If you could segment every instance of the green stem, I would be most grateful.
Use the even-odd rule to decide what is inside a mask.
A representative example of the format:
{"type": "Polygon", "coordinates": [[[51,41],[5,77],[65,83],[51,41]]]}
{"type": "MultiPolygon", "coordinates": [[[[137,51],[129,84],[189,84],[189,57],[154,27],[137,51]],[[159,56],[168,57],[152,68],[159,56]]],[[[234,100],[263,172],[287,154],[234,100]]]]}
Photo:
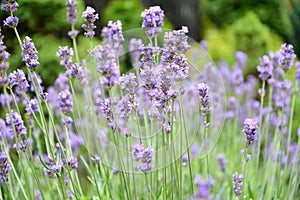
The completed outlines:
{"type": "Polygon", "coordinates": [[[264,101],[265,90],[265,86],[266,82],[264,80],[262,83],[261,95],[260,102],[260,106],[259,123],[260,139],[258,141],[258,145],[257,162],[257,167],[258,169],[260,159],[260,155],[261,143],[263,138],[262,127],[262,115],[263,115],[262,113],[264,101]]]}

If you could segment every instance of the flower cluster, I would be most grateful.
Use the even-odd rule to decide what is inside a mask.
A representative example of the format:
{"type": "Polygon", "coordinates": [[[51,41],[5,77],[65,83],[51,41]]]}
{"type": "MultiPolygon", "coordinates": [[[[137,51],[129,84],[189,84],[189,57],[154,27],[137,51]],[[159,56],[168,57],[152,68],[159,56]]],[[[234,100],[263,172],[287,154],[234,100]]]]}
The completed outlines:
{"type": "Polygon", "coordinates": [[[11,88],[15,86],[15,90],[16,94],[21,96],[25,94],[26,93],[28,88],[29,88],[29,84],[26,78],[25,74],[23,70],[17,69],[9,74],[8,79],[8,84],[11,88]]]}
{"type": "Polygon", "coordinates": [[[210,110],[210,99],[209,92],[210,88],[209,87],[206,83],[202,82],[198,84],[198,89],[199,97],[201,105],[201,109],[204,115],[205,115],[209,114],[210,110]]]}
{"type": "Polygon", "coordinates": [[[2,2],[1,9],[8,12],[13,12],[17,11],[19,5],[18,4],[16,1],[17,0],[2,0],[2,2]]]}
{"type": "Polygon", "coordinates": [[[14,144],[14,147],[23,151],[25,151],[26,150],[29,144],[29,139],[25,140],[25,135],[27,134],[27,130],[21,117],[18,113],[12,110],[10,115],[8,112],[6,115],[6,124],[11,127],[11,131],[13,135],[14,134],[18,143],[14,144]]]}
{"type": "Polygon", "coordinates": [[[280,51],[281,55],[280,62],[282,68],[284,72],[286,72],[291,68],[296,57],[296,54],[294,53],[293,46],[290,44],[283,44],[281,47],[280,51]]]}
{"type": "Polygon", "coordinates": [[[11,167],[9,163],[8,162],[8,154],[7,156],[6,152],[1,152],[0,155],[0,177],[1,183],[3,183],[4,184],[8,182],[8,174],[11,169],[11,167]]]}
{"type": "Polygon", "coordinates": [[[35,47],[33,42],[31,42],[31,38],[27,36],[26,36],[22,45],[22,61],[25,62],[29,70],[34,71],[35,71],[37,67],[39,64],[39,59],[37,53],[38,53],[35,47]]]}
{"type": "Polygon", "coordinates": [[[264,55],[261,59],[260,57],[260,64],[261,65],[257,66],[257,70],[259,73],[259,78],[260,78],[264,81],[266,81],[271,78],[273,70],[273,64],[269,57],[269,56],[264,55]]]}
{"type": "Polygon", "coordinates": [[[185,26],[183,26],[182,29],[168,32],[165,33],[164,38],[165,43],[164,44],[164,49],[168,50],[172,52],[175,52],[179,54],[186,53],[190,46],[188,43],[186,34],[188,33],[188,28],[185,26]]]}
{"type": "Polygon", "coordinates": [[[256,141],[257,141],[257,137],[259,130],[257,122],[255,119],[249,119],[249,118],[244,121],[244,127],[243,131],[245,135],[246,148],[247,147],[248,147],[253,143],[256,141]]]}
{"type": "Polygon", "coordinates": [[[93,38],[95,34],[94,28],[95,30],[96,26],[94,25],[95,21],[99,19],[98,13],[94,14],[95,12],[95,11],[92,7],[88,6],[84,12],[83,11],[82,16],[83,20],[84,18],[85,24],[82,25],[82,28],[85,30],[84,35],[88,38],[93,38]]]}
{"type": "Polygon", "coordinates": [[[66,116],[61,120],[62,124],[71,124],[73,121],[71,117],[69,116],[73,111],[72,95],[69,90],[63,90],[57,95],[59,95],[58,99],[59,101],[59,105],[61,112],[66,116]]]}
{"type": "MultiPolygon", "coordinates": [[[[45,162],[46,166],[44,169],[44,175],[49,177],[53,179],[60,175],[63,171],[65,168],[67,171],[78,168],[78,162],[77,158],[73,157],[66,158],[65,155],[66,152],[65,151],[64,147],[59,145],[60,144],[56,144],[55,152],[54,158],[53,158],[49,156],[47,157],[47,161],[45,162]]],[[[65,178],[68,180],[68,177],[65,178]]]]}
{"type": "Polygon", "coordinates": [[[4,44],[3,37],[1,33],[1,28],[0,30],[0,85],[3,85],[7,83],[7,79],[6,72],[9,67],[8,59],[10,56],[10,55],[6,50],[6,46],[4,44]]]}
{"type": "Polygon", "coordinates": [[[236,172],[235,172],[232,177],[233,183],[233,190],[236,196],[240,196],[242,194],[242,190],[243,186],[244,176],[243,174],[239,174],[236,172]]]}
{"type": "Polygon", "coordinates": [[[142,28],[146,29],[146,34],[148,37],[152,37],[159,34],[162,31],[160,27],[165,23],[163,22],[164,16],[164,11],[158,6],[153,6],[148,9],[144,9],[146,10],[142,12],[141,17],[143,18],[142,27],[142,28]]]}
{"type": "Polygon", "coordinates": [[[132,150],[133,160],[137,162],[141,161],[141,165],[138,165],[137,168],[139,168],[142,172],[146,174],[147,173],[151,171],[152,167],[152,163],[153,159],[152,156],[153,150],[150,146],[145,149],[143,145],[139,144],[135,144],[132,148],[132,150]]]}
{"type": "Polygon", "coordinates": [[[4,26],[7,26],[11,28],[16,28],[19,22],[19,18],[18,17],[10,16],[6,18],[3,22],[4,22],[4,26]]]}
{"type": "Polygon", "coordinates": [[[67,16],[67,20],[69,24],[74,25],[77,21],[77,4],[76,0],[67,0],[66,2],[67,16]]]}

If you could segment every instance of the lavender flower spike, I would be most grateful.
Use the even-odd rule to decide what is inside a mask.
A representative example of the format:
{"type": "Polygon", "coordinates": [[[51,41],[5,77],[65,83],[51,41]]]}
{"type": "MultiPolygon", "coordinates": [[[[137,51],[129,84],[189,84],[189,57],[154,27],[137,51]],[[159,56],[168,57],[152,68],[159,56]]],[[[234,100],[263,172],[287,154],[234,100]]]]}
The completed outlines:
{"type": "Polygon", "coordinates": [[[232,177],[233,183],[233,190],[236,196],[240,196],[242,194],[242,190],[243,186],[244,176],[243,174],[239,174],[236,172],[235,172],[232,177]]]}
{"type": "Polygon", "coordinates": [[[8,156],[5,152],[1,152],[0,155],[0,177],[1,183],[3,183],[4,184],[8,182],[8,174],[11,169],[11,167],[9,163],[8,162],[8,156]]]}
{"type": "Polygon", "coordinates": [[[29,70],[30,69],[31,71],[35,71],[37,67],[39,64],[39,60],[37,53],[38,53],[33,42],[31,42],[31,38],[27,36],[26,36],[22,45],[22,61],[26,63],[29,70]]]}
{"type": "Polygon", "coordinates": [[[210,89],[208,85],[206,83],[202,82],[198,84],[198,91],[200,99],[200,102],[202,106],[201,109],[204,115],[208,114],[210,111],[209,105],[210,103],[210,99],[209,94],[208,94],[210,89]]]}
{"type": "Polygon", "coordinates": [[[296,57],[296,54],[294,53],[293,46],[290,44],[286,44],[286,43],[282,45],[280,50],[281,56],[280,60],[281,66],[284,72],[286,72],[291,68],[296,57]]]}
{"type": "Polygon", "coordinates": [[[259,130],[257,121],[254,119],[246,119],[244,122],[244,127],[243,132],[245,133],[245,137],[246,147],[247,147],[256,141],[257,141],[257,137],[259,130]]]}
{"type": "Polygon", "coordinates": [[[297,64],[295,65],[296,67],[295,74],[295,78],[298,85],[298,88],[300,88],[300,62],[299,61],[295,63],[297,64]]]}
{"type": "Polygon", "coordinates": [[[85,30],[84,35],[88,38],[93,38],[93,37],[95,34],[94,29],[97,27],[94,25],[95,21],[99,19],[98,13],[94,14],[95,12],[95,10],[91,7],[88,6],[84,12],[83,11],[82,16],[83,20],[84,18],[85,24],[82,25],[82,28],[85,30]]]}
{"type": "Polygon", "coordinates": [[[19,18],[18,17],[14,17],[10,16],[8,17],[3,21],[4,25],[5,26],[9,26],[7,27],[13,28],[17,27],[19,20],[19,18]]]}
{"type": "Polygon", "coordinates": [[[73,105],[72,100],[72,94],[68,91],[70,90],[64,90],[59,93],[59,105],[62,113],[66,114],[67,115],[73,112],[72,105],[73,105]]]}
{"type": "Polygon", "coordinates": [[[4,77],[6,71],[9,67],[8,59],[10,56],[10,55],[6,50],[6,46],[5,46],[3,41],[3,37],[1,33],[1,28],[0,30],[0,79],[1,81],[4,77]]]}
{"type": "Polygon", "coordinates": [[[260,59],[260,64],[261,65],[257,66],[257,70],[259,73],[259,78],[260,78],[264,81],[265,81],[271,78],[273,70],[273,64],[269,57],[265,55],[261,58],[260,59]]]}
{"type": "Polygon", "coordinates": [[[160,27],[164,24],[163,20],[164,16],[164,11],[158,6],[154,6],[152,7],[151,7],[142,12],[141,17],[143,18],[142,27],[142,28],[146,29],[146,33],[147,37],[152,37],[159,34],[162,31],[160,27]]]}
{"type": "Polygon", "coordinates": [[[66,2],[67,16],[67,20],[69,24],[74,25],[77,21],[77,4],[76,0],[67,0],[66,2]]]}
{"type": "Polygon", "coordinates": [[[17,2],[15,1],[17,0],[2,0],[2,2],[1,9],[5,11],[12,12],[18,11],[17,10],[18,6],[19,6],[17,2]]]}

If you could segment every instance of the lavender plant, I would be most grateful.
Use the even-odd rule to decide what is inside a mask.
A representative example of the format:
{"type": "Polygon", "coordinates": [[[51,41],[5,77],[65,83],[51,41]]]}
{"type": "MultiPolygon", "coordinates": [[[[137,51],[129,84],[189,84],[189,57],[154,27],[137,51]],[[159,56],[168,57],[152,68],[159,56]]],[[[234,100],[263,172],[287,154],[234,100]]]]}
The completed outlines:
{"type": "Polygon", "coordinates": [[[0,157],[1,199],[143,199],[234,199],[296,199],[299,195],[299,153],[300,149],[299,126],[295,113],[299,100],[299,62],[296,62],[295,78],[296,84],[288,80],[296,58],[292,44],[283,44],[277,52],[262,56],[257,67],[258,77],[253,75],[245,76],[243,71],[248,60],[247,54],[238,50],[235,55],[236,61],[231,68],[223,61],[217,67],[213,62],[205,60],[205,52],[209,46],[205,41],[201,41],[201,46],[188,37],[188,28],[184,26],[178,30],[163,30],[164,12],[158,5],[142,11],[142,35],[123,32],[122,21],[109,21],[99,34],[95,32],[95,21],[100,18],[92,7],[87,7],[81,15],[85,23],[79,26],[83,29],[84,39],[89,42],[88,57],[84,58],[77,43],[77,37],[82,33],[76,29],[78,14],[76,0],[66,0],[66,20],[71,26],[69,33],[72,43],[68,46],[58,46],[56,56],[64,70],[57,78],[53,86],[45,87],[38,73],[40,61],[34,42],[28,35],[22,40],[18,32],[19,18],[15,15],[18,5],[17,1],[2,1],[1,9],[9,15],[3,23],[6,28],[12,28],[19,43],[25,68],[9,70],[9,54],[4,43],[4,37],[0,34],[0,84],[1,88],[0,105],[6,118],[0,119],[0,157]],[[127,63],[122,60],[129,49],[132,71],[125,73],[120,72],[127,63]],[[101,34],[101,42],[93,36],[101,34]],[[260,90],[259,80],[262,84],[260,90]],[[221,129],[225,120],[223,131],[221,129]]]}

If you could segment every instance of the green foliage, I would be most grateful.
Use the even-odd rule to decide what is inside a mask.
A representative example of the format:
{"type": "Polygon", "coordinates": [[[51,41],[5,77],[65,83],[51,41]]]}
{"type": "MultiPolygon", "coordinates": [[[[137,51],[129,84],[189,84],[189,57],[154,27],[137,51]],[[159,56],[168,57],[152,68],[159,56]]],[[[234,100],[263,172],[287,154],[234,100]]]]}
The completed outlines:
{"type": "Polygon", "coordinates": [[[287,9],[284,3],[284,1],[280,0],[242,0],[244,1],[236,0],[230,0],[226,1],[222,0],[206,0],[205,3],[205,9],[208,16],[210,20],[218,26],[222,26],[227,24],[231,24],[233,23],[247,12],[252,11],[256,13],[261,22],[267,25],[272,29],[276,31],[278,34],[286,39],[291,38],[293,33],[293,28],[291,22],[289,21],[287,9]]]}
{"type": "Polygon", "coordinates": [[[211,29],[205,33],[206,35],[209,46],[209,52],[212,57],[217,60],[223,58],[229,61],[230,65],[235,62],[234,53],[239,50],[246,52],[248,55],[248,60],[246,72],[254,71],[259,62],[258,58],[267,53],[271,50],[273,51],[278,50],[278,46],[282,43],[282,41],[279,36],[271,32],[269,28],[261,22],[256,14],[252,12],[249,12],[237,20],[231,25],[226,28],[220,30],[216,29],[211,29]]]}
{"type": "Polygon", "coordinates": [[[293,24],[294,30],[294,34],[291,41],[295,44],[294,47],[297,54],[298,56],[300,53],[300,36],[299,38],[300,32],[300,4],[298,3],[294,0],[291,1],[292,7],[292,11],[291,9],[290,15],[291,23],[293,24]]]}

